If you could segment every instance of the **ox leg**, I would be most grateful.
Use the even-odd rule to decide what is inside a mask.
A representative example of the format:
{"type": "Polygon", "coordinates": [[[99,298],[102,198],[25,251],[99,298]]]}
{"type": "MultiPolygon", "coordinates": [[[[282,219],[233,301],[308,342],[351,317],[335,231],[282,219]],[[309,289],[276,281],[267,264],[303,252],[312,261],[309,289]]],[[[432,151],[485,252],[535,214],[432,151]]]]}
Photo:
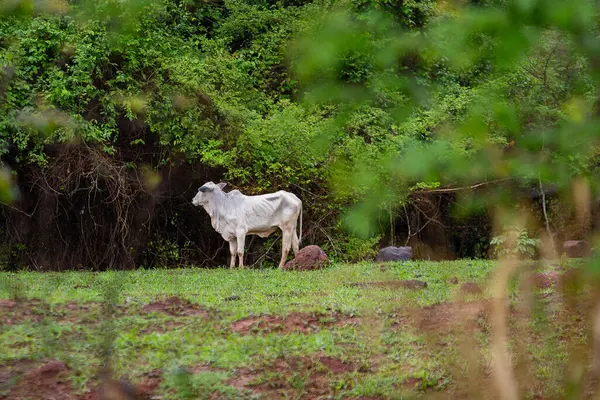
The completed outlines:
{"type": "Polygon", "coordinates": [[[238,234],[237,235],[237,251],[239,259],[239,266],[242,270],[244,268],[243,259],[244,255],[245,237],[245,233],[240,233],[238,234]]]}
{"type": "Polygon", "coordinates": [[[229,240],[230,258],[230,269],[233,269],[235,266],[237,251],[237,244],[235,239],[234,239],[230,241],[229,240]]]}
{"type": "Polygon", "coordinates": [[[292,235],[292,239],[291,244],[294,254],[296,256],[299,250],[299,239],[296,231],[295,228],[292,235]]]}
{"type": "Polygon", "coordinates": [[[282,257],[279,266],[279,268],[283,268],[288,256],[292,241],[292,232],[289,230],[282,230],[283,235],[282,242],[282,257]]]}

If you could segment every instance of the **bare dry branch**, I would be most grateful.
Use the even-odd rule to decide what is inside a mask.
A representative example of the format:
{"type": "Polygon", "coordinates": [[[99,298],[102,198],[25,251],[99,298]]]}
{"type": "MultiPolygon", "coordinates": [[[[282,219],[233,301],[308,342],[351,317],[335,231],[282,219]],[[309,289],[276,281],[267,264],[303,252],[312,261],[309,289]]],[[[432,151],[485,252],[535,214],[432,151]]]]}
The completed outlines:
{"type": "Polygon", "coordinates": [[[468,186],[459,187],[455,188],[448,188],[432,189],[420,190],[412,193],[448,193],[461,191],[468,190],[472,190],[480,187],[489,185],[509,181],[513,178],[503,178],[501,179],[497,179],[495,180],[482,182],[468,186]]]}

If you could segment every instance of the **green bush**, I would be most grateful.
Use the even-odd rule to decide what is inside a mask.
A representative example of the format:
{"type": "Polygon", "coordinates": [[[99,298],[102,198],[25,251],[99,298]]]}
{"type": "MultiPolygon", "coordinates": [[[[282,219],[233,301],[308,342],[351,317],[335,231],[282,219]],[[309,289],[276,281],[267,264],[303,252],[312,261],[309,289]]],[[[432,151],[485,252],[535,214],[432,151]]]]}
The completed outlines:
{"type": "MultiPolygon", "coordinates": [[[[228,0],[202,3],[176,0],[112,1],[81,1],[53,9],[36,3],[30,8],[6,8],[0,19],[0,153],[17,175],[19,183],[39,181],[31,174],[54,167],[61,150],[77,144],[99,147],[114,164],[125,163],[133,174],[147,167],[160,173],[185,164],[200,171],[198,178],[224,179],[249,194],[285,189],[301,194],[309,216],[324,228],[315,238],[321,245],[335,237],[338,247],[358,248],[351,235],[375,237],[384,233],[373,221],[379,210],[399,211],[414,190],[460,187],[475,183],[511,178],[524,187],[542,181],[566,188],[574,177],[593,177],[599,164],[593,119],[596,99],[593,6],[588,1],[575,2],[560,18],[560,12],[536,12],[562,6],[554,0],[535,0],[529,8],[518,2],[474,1],[457,12],[454,7],[433,1],[338,1],[320,2],[228,0]],[[343,220],[349,229],[341,233],[337,225],[343,220]]],[[[160,243],[178,243],[172,232],[164,232],[160,243]]],[[[72,182],[81,182],[81,174],[71,174],[72,182]]],[[[362,249],[350,258],[361,259],[362,249]]],[[[171,200],[182,193],[169,193],[171,200]]]]}
{"type": "Polygon", "coordinates": [[[540,240],[536,238],[531,238],[526,230],[522,228],[508,229],[504,234],[493,237],[489,244],[492,246],[494,256],[499,257],[512,253],[522,257],[531,258],[535,256],[541,244],[540,240]],[[514,239],[511,241],[509,235],[513,235],[514,239]],[[513,241],[513,245],[509,244],[513,241]]]}
{"type": "Polygon", "coordinates": [[[347,236],[342,236],[336,243],[338,250],[338,261],[351,262],[370,261],[374,260],[377,255],[378,247],[381,237],[379,236],[366,239],[349,235],[347,236]]]}

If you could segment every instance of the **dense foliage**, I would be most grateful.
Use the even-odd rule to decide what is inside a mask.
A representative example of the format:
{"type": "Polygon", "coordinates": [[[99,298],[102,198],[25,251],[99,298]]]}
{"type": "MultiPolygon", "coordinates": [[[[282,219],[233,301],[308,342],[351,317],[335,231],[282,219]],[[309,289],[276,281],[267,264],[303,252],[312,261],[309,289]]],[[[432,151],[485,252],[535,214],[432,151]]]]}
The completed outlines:
{"type": "MultiPolygon", "coordinates": [[[[156,265],[223,258],[221,243],[204,216],[188,204],[196,188],[206,180],[225,180],[249,194],[284,189],[298,193],[305,205],[306,242],[319,243],[338,259],[369,258],[379,242],[429,243],[422,255],[432,256],[436,244],[451,248],[448,256],[485,256],[491,234],[489,216],[483,211],[466,221],[453,219],[456,193],[435,191],[500,178],[517,178],[516,186],[570,183],[575,176],[590,176],[596,169],[596,146],[590,139],[594,125],[580,123],[594,113],[596,91],[586,39],[593,38],[593,10],[587,2],[575,2],[570,9],[554,1],[523,2],[473,1],[466,10],[433,1],[365,1],[167,0],[125,1],[104,0],[75,2],[15,3],[0,20],[0,136],[3,162],[14,171],[22,200],[4,211],[5,256],[12,262],[101,268],[120,265],[156,265]],[[60,245],[69,255],[49,256],[60,245]],[[565,128],[556,135],[544,133],[555,127],[565,128]],[[576,140],[569,129],[575,123],[579,133],[576,140]],[[105,247],[118,248],[109,257],[105,247]]],[[[548,199],[552,227],[559,229],[570,214],[548,199]]],[[[255,260],[272,243],[271,239],[254,246],[255,260]]],[[[527,206],[538,214],[541,209],[536,202],[527,206]]]]}

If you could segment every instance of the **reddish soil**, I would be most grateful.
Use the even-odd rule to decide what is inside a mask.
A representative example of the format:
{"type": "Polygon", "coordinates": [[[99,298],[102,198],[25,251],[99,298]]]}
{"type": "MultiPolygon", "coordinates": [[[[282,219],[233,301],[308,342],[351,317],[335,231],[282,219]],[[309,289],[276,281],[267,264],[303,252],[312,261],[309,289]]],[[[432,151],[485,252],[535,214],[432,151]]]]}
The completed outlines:
{"type": "Polygon", "coordinates": [[[539,289],[545,289],[549,288],[558,284],[561,277],[559,273],[555,272],[550,272],[546,273],[536,273],[531,277],[531,281],[534,286],[539,289]]]}
{"type": "Polygon", "coordinates": [[[33,361],[24,359],[24,360],[13,361],[4,363],[5,364],[0,365],[0,393],[7,392],[16,381],[28,371],[37,366],[37,363],[33,361]]]}
{"type": "MultiPolygon", "coordinates": [[[[83,304],[79,304],[71,302],[63,306],[56,307],[53,311],[53,315],[59,322],[81,323],[83,324],[94,325],[100,322],[103,304],[99,302],[91,302],[83,304]]],[[[114,316],[121,316],[125,313],[121,307],[114,307],[114,316]]]]}
{"type": "Polygon", "coordinates": [[[422,381],[422,379],[418,378],[409,378],[409,379],[403,382],[402,384],[402,388],[406,390],[414,390],[416,386],[420,384],[422,381]]]}
{"type": "Polygon", "coordinates": [[[0,299],[0,308],[12,308],[18,304],[14,301],[10,300],[0,299]]]}
{"type": "Polygon", "coordinates": [[[332,372],[337,374],[342,373],[353,371],[356,369],[354,365],[347,363],[345,363],[338,359],[324,356],[319,358],[319,360],[326,368],[332,372]]]}
{"type": "Polygon", "coordinates": [[[353,317],[343,316],[336,320],[336,321],[333,325],[337,327],[351,326],[355,326],[359,324],[360,324],[361,320],[357,317],[353,317]]]}
{"type": "Polygon", "coordinates": [[[290,332],[313,333],[325,327],[350,325],[359,323],[358,318],[352,317],[344,317],[337,313],[320,315],[301,312],[293,312],[285,316],[280,316],[268,315],[247,317],[234,322],[231,326],[232,331],[242,334],[247,334],[255,332],[265,333],[274,332],[285,334],[290,332]]]}
{"type": "Polygon", "coordinates": [[[472,324],[484,313],[488,310],[489,305],[489,301],[475,301],[469,302],[442,303],[427,307],[411,310],[407,310],[401,313],[392,324],[392,326],[401,328],[407,325],[414,325],[421,330],[426,331],[452,328],[457,327],[463,327],[467,325],[472,324]]]}
{"type": "Polygon", "coordinates": [[[49,307],[38,300],[32,299],[28,300],[20,300],[16,301],[6,300],[0,300],[0,320],[3,325],[10,325],[23,323],[25,321],[40,322],[49,311],[49,307]]]}
{"type": "Polygon", "coordinates": [[[257,372],[250,369],[245,368],[237,371],[236,376],[228,381],[228,384],[232,386],[242,390],[246,389],[253,384],[259,375],[257,372]]]}
{"type": "MultiPolygon", "coordinates": [[[[40,322],[45,316],[49,316],[59,322],[81,323],[88,324],[95,324],[99,322],[99,318],[98,314],[102,312],[102,303],[98,302],[90,302],[83,304],[78,304],[73,302],[63,305],[55,305],[51,306],[36,299],[25,299],[16,301],[6,300],[0,300],[0,322],[5,325],[10,325],[19,324],[27,321],[36,322],[40,322]]],[[[125,310],[123,306],[114,306],[114,316],[118,317],[125,314],[125,310]]]]}
{"type": "Polygon", "coordinates": [[[151,398],[152,394],[156,391],[162,382],[162,372],[159,370],[153,370],[148,373],[144,374],[143,378],[137,385],[137,393],[141,396],[147,398],[151,398]]]}
{"type": "MultiPolygon", "coordinates": [[[[292,397],[304,399],[318,399],[334,393],[333,389],[329,386],[330,380],[323,368],[324,364],[307,357],[296,357],[283,360],[278,360],[267,366],[255,369],[244,368],[237,371],[236,375],[226,383],[241,390],[248,390],[267,399],[278,399],[292,397]],[[303,387],[297,392],[292,386],[290,378],[298,377],[304,381],[303,387]],[[260,381],[256,379],[266,373],[273,378],[267,381],[260,381]]],[[[344,366],[344,373],[351,370],[347,365],[336,359],[328,357],[320,357],[328,363],[337,367],[344,366]]]]}
{"type": "Polygon", "coordinates": [[[26,373],[19,378],[17,383],[10,390],[7,399],[29,399],[33,400],[37,399],[44,400],[67,400],[76,398],[69,377],[70,370],[66,364],[58,361],[50,361],[26,373]]]}
{"type": "Polygon", "coordinates": [[[162,382],[162,371],[157,369],[144,374],[142,380],[136,385],[131,384],[126,380],[110,380],[104,383],[88,386],[89,390],[79,400],[90,400],[111,399],[120,400],[131,399],[146,400],[152,399],[155,392],[159,387],[162,382]]]}
{"type": "Polygon", "coordinates": [[[482,290],[480,286],[476,283],[472,282],[466,282],[461,285],[460,291],[464,293],[471,294],[481,294],[482,290]]]}
{"type": "Polygon", "coordinates": [[[187,300],[174,296],[172,296],[164,300],[160,300],[146,305],[143,308],[144,313],[159,312],[174,316],[199,316],[208,317],[208,312],[204,310],[201,306],[191,303],[187,300]]]}
{"type": "Polygon", "coordinates": [[[422,308],[418,317],[418,325],[420,329],[427,330],[431,329],[433,330],[446,327],[463,326],[467,324],[474,323],[477,318],[488,310],[489,301],[476,301],[474,302],[443,303],[429,307],[422,308]]]}

